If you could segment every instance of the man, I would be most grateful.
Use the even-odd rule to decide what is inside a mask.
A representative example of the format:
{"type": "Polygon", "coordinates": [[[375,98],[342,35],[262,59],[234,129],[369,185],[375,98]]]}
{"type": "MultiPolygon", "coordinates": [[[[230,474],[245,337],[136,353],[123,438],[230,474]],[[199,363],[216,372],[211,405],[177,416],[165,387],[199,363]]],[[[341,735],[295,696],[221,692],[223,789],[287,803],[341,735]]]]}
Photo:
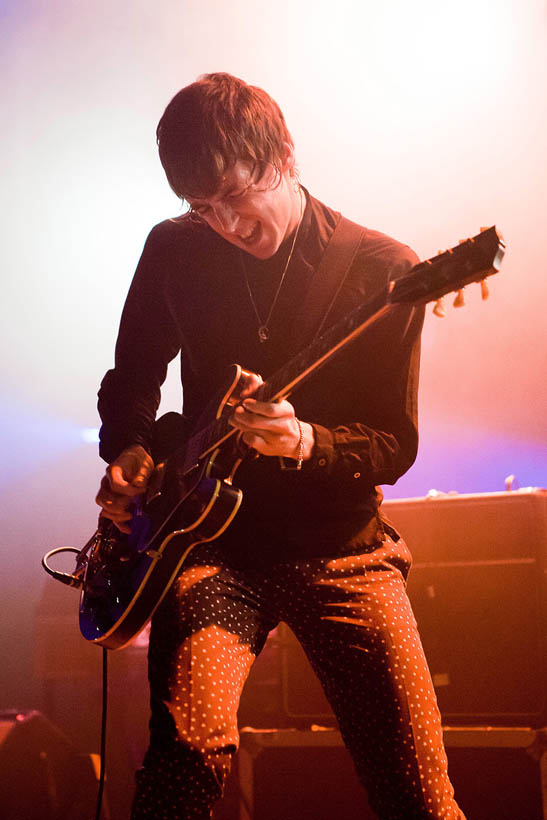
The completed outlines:
{"type": "Polygon", "coordinates": [[[416,402],[422,310],[398,308],[343,350],[287,399],[269,403],[252,396],[261,383],[315,337],[417,262],[412,250],[377,232],[359,228],[354,252],[334,283],[320,265],[332,243],[331,261],[344,252],[335,239],[340,215],[313,198],[299,183],[292,140],[279,107],[265,92],[227,74],[210,74],[181,90],[167,107],[157,129],[160,157],[171,187],[190,207],[188,215],[156,225],[148,238],[122,315],[114,369],[107,373],[100,388],[101,454],[109,464],[96,501],[123,532],[129,531],[131,499],[143,492],[153,467],[153,423],[168,362],[180,351],[185,416],[195,422],[218,394],[234,361],[245,367],[244,391],[229,421],[256,458],[245,458],[232,480],[243,490],[243,505],[231,524],[216,540],[195,546],[152,621],[149,657],[152,714],[150,746],[138,778],[132,818],[209,818],[238,745],[237,708],[244,681],[270,630],[282,619],[294,630],[322,683],[371,802],[380,819],[461,818],[447,775],[438,709],[405,589],[410,559],[405,543],[381,516],[379,483],[393,483],[412,465],[417,451],[416,402]]]}

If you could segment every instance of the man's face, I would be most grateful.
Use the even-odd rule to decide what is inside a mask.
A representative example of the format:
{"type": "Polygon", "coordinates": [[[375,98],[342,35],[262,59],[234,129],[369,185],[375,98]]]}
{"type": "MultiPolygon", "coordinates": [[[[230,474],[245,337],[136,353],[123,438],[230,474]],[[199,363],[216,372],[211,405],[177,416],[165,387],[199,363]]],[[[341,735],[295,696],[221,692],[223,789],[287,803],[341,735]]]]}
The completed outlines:
{"type": "Polygon", "coordinates": [[[206,199],[191,198],[189,202],[193,210],[217,233],[233,245],[261,259],[272,257],[281,244],[297,226],[300,217],[302,204],[300,192],[296,190],[290,172],[293,164],[292,157],[283,164],[280,177],[273,167],[268,167],[260,180],[253,176],[251,163],[239,160],[224,174],[219,192],[206,199]]]}

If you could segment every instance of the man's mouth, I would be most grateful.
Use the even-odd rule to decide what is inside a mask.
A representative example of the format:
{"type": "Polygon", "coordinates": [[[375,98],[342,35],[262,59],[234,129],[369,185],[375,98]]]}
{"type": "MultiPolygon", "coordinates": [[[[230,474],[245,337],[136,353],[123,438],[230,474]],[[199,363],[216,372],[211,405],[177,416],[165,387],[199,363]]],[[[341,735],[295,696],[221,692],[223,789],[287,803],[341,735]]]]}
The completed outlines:
{"type": "Polygon", "coordinates": [[[247,232],[243,234],[239,234],[239,238],[246,244],[253,244],[257,239],[259,235],[260,231],[260,225],[257,221],[254,226],[247,231],[247,232]]]}

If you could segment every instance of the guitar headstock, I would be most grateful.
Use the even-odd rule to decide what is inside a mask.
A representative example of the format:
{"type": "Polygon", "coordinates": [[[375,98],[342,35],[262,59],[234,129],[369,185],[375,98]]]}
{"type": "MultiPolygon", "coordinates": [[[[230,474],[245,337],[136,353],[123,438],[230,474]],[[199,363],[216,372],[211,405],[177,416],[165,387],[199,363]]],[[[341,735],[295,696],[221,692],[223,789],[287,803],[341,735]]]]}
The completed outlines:
{"type": "MultiPolygon", "coordinates": [[[[499,270],[505,251],[505,243],[494,227],[483,230],[477,235],[434,257],[418,264],[405,276],[390,282],[390,290],[389,299],[391,303],[401,303],[424,304],[431,301],[436,301],[449,292],[460,291],[467,285],[474,282],[481,282],[499,270]]],[[[486,292],[483,286],[483,297],[486,292]]]]}

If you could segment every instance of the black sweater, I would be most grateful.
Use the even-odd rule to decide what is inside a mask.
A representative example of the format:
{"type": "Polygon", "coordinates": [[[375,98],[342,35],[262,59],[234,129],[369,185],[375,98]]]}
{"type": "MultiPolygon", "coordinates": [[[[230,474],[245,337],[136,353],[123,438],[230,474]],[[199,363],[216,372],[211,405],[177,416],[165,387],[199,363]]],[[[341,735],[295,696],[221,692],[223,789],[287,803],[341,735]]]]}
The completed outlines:
{"type": "MultiPolygon", "coordinates": [[[[115,368],[107,372],[99,392],[99,409],[102,420],[100,454],[109,463],[128,445],[137,442],[149,449],[160,392],[169,361],[181,351],[184,415],[195,420],[220,390],[234,361],[266,378],[298,352],[297,341],[303,302],[313,284],[313,274],[340,215],[309,196],[292,258],[270,322],[271,337],[265,344],[258,341],[258,322],[249,297],[242,266],[243,261],[260,315],[266,317],[290,250],[290,237],[270,260],[260,260],[243,253],[202,224],[185,217],[160,223],[149,234],[124,307],[116,349],[115,368]]],[[[338,354],[290,397],[298,417],[314,426],[315,444],[312,457],[300,471],[284,471],[278,458],[264,457],[242,463],[234,481],[244,492],[242,508],[222,538],[236,560],[247,562],[355,552],[382,536],[377,511],[380,495],[374,485],[394,482],[413,464],[417,450],[417,399],[420,333],[423,320],[422,309],[397,307],[338,354]]],[[[350,271],[328,317],[329,326],[419,261],[409,248],[376,231],[366,230],[350,271]]]]}

